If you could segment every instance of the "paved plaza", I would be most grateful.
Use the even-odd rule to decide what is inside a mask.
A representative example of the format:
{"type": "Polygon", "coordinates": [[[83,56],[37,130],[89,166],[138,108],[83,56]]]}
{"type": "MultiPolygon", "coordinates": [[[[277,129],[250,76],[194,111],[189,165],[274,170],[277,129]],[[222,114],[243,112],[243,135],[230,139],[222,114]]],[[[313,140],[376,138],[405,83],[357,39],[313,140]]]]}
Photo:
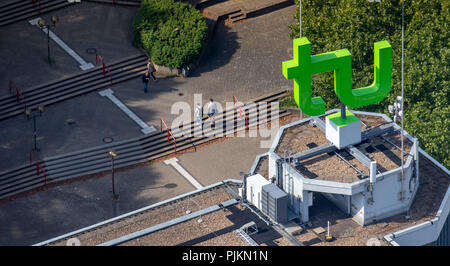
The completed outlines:
{"type": "MultiPolygon", "coordinates": [[[[263,15],[247,19],[232,25],[219,22],[206,54],[189,77],[159,77],[158,81],[150,81],[148,94],[144,94],[140,78],[113,85],[114,95],[138,117],[150,126],[159,127],[160,117],[169,123],[179,114],[171,114],[171,106],[178,101],[183,101],[193,106],[194,94],[202,93],[204,105],[211,97],[219,103],[232,102],[234,94],[243,102],[268,93],[291,87],[292,81],[285,80],[281,71],[281,61],[290,59],[292,55],[289,25],[294,22],[295,6],[289,6],[263,15]]],[[[5,225],[0,227],[0,245],[29,245],[193,190],[194,186],[171,166],[160,162],[116,173],[116,188],[120,199],[114,200],[111,196],[111,174],[95,178],[78,180],[46,189],[0,204],[0,224],[5,225]]],[[[116,142],[142,136],[139,125],[107,98],[95,91],[90,93],[47,106],[44,113],[37,118],[39,158],[54,156],[102,145],[106,136],[116,142]]],[[[95,64],[95,54],[86,52],[88,48],[93,48],[104,57],[106,63],[144,53],[132,45],[132,22],[138,8],[85,2],[41,15],[46,18],[57,15],[60,22],[51,30],[82,58],[87,62],[95,64]]],[[[57,44],[51,40],[51,65],[47,61],[47,36],[38,28],[25,20],[0,28],[0,83],[4,85],[0,96],[9,95],[7,84],[12,80],[21,88],[27,88],[72,75],[82,73],[78,63],[57,44]]],[[[259,147],[261,137],[253,138],[234,138],[206,146],[177,156],[180,165],[204,186],[229,178],[240,179],[239,172],[248,172],[256,156],[268,150],[259,147]]],[[[0,121],[0,172],[29,163],[29,152],[33,146],[33,121],[27,119],[24,114],[0,121]]]]}
{"type": "MultiPolygon", "coordinates": [[[[91,225],[116,216],[125,213],[156,203],[196,189],[193,185],[171,166],[161,161],[153,164],[115,173],[115,191],[119,196],[119,200],[114,200],[111,194],[112,182],[110,173],[101,177],[78,181],[50,188],[4,203],[0,203],[0,224],[9,225],[0,227],[0,245],[29,245],[91,225]]],[[[234,179],[240,179],[239,173],[249,171],[256,156],[269,150],[259,148],[260,138],[234,138],[199,149],[195,152],[188,152],[176,157],[179,164],[195,178],[203,187],[229,178],[234,179]]]]}

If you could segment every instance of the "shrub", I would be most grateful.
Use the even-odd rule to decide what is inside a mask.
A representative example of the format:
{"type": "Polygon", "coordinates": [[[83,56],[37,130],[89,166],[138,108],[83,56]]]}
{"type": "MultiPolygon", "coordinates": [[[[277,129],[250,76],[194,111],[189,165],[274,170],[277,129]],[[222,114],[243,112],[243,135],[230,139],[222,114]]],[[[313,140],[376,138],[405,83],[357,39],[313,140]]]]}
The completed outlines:
{"type": "Polygon", "coordinates": [[[147,53],[155,64],[161,65],[173,68],[179,68],[193,62],[197,59],[204,45],[207,34],[207,27],[205,19],[201,16],[200,12],[188,4],[172,0],[143,0],[140,9],[137,14],[134,21],[133,26],[135,37],[134,41],[136,45],[143,48],[147,53]]]}

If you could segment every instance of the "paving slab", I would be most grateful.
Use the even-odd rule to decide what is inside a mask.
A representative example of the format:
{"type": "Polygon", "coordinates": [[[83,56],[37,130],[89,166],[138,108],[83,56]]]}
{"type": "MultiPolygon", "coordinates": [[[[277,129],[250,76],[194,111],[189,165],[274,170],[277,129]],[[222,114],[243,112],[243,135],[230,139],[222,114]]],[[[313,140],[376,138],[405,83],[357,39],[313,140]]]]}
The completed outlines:
{"type": "Polygon", "coordinates": [[[289,36],[290,31],[289,25],[295,22],[293,16],[296,6],[291,6],[260,16],[247,19],[242,22],[227,26],[223,21],[218,23],[213,40],[209,43],[207,52],[200,64],[187,79],[180,77],[173,79],[181,84],[177,88],[190,94],[197,93],[203,93],[206,98],[212,97],[222,102],[231,101],[233,93],[243,102],[266,93],[292,87],[292,82],[285,79],[282,74],[282,61],[289,60],[292,56],[292,41],[289,36]]]}
{"type": "MultiPolygon", "coordinates": [[[[37,132],[37,145],[40,150],[39,154],[39,158],[47,157],[66,153],[97,146],[104,145],[103,138],[110,137],[115,141],[119,141],[141,136],[140,127],[108,99],[94,92],[83,96],[72,99],[61,104],[52,105],[45,108],[45,112],[40,116],[36,116],[37,132]]],[[[0,122],[0,148],[3,152],[0,153],[0,171],[12,168],[24,164],[29,163],[29,153],[34,144],[33,135],[33,119],[27,119],[25,115],[17,117],[0,122]]]]}
{"type": "Polygon", "coordinates": [[[245,137],[235,137],[222,142],[201,148],[194,152],[186,153],[178,157],[179,163],[203,185],[206,186],[229,178],[236,179],[240,179],[240,172],[248,173],[257,155],[267,152],[269,148],[260,148],[260,141],[264,139],[260,137],[255,138],[245,137]]]}
{"type": "Polygon", "coordinates": [[[0,37],[1,35],[0,48],[1,53],[0,60],[0,86],[1,84],[0,97],[9,94],[8,84],[9,80],[13,80],[16,85],[21,89],[44,83],[48,81],[68,76],[73,73],[81,71],[75,62],[63,49],[53,42],[50,43],[50,52],[52,63],[48,64],[47,51],[47,36],[38,28],[29,24],[26,20],[3,27],[0,27],[0,37]]]}
{"type": "MultiPolygon", "coordinates": [[[[57,10],[39,16],[46,19],[54,15],[60,17],[57,26],[50,29],[70,48],[86,61],[95,64],[96,54],[86,50],[93,47],[104,59],[106,64],[123,58],[142,53],[142,51],[132,46],[132,23],[138,8],[125,6],[105,5],[95,3],[83,2],[82,3],[57,10]]],[[[3,84],[4,90],[0,90],[0,96],[7,95],[9,80],[13,80],[19,88],[27,88],[82,72],[77,61],[72,58],[65,50],[52,40],[50,42],[50,54],[53,62],[49,64],[47,60],[47,36],[37,26],[29,25],[32,18],[0,28],[0,49],[1,53],[0,62],[0,84],[3,84]]]]}

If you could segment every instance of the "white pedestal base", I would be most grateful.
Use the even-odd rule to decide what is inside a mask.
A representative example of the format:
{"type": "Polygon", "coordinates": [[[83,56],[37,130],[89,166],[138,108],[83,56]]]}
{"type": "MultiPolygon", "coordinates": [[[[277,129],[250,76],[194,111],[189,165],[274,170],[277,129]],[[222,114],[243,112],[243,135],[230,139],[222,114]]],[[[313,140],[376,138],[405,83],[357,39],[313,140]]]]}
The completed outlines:
{"type": "Polygon", "coordinates": [[[341,149],[353,144],[361,143],[361,121],[353,114],[347,110],[346,113],[346,119],[342,119],[340,116],[340,112],[330,115],[326,117],[326,138],[331,142],[339,149],[341,149]]]}

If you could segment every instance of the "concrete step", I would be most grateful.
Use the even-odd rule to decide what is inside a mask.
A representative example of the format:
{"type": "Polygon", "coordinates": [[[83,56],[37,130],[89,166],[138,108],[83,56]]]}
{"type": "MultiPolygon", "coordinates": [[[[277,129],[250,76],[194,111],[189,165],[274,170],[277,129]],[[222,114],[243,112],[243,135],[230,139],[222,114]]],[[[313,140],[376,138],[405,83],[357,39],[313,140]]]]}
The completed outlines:
{"type": "MultiPolygon", "coordinates": [[[[79,83],[69,84],[60,87],[56,86],[55,88],[36,94],[32,97],[28,98],[25,97],[27,108],[35,108],[39,105],[43,105],[45,106],[56,103],[78,96],[100,89],[110,87],[110,79],[109,74],[103,76],[100,71],[96,77],[80,81],[79,83]]],[[[112,72],[112,85],[117,84],[134,78],[138,78],[146,69],[145,61],[143,61],[112,72]]],[[[0,121],[24,113],[24,107],[21,101],[0,111],[0,121]]]]}
{"type": "Polygon", "coordinates": [[[19,0],[12,3],[7,4],[0,6],[0,15],[3,16],[7,15],[7,14],[15,11],[22,10],[28,8],[33,8],[32,2],[30,1],[23,1],[19,0]]]}
{"type": "MultiPolygon", "coordinates": [[[[4,26],[10,24],[23,20],[44,14],[45,13],[71,5],[75,4],[77,3],[70,3],[65,0],[47,0],[49,1],[41,0],[40,9],[38,4],[32,5],[20,6],[17,10],[13,9],[1,16],[0,21],[0,26],[4,26]]],[[[30,3],[32,1],[26,1],[30,3]]]]}
{"type": "MultiPolygon", "coordinates": [[[[156,132],[151,135],[132,139],[114,144],[109,144],[80,151],[46,158],[40,161],[42,167],[46,169],[47,179],[49,183],[92,174],[111,170],[111,162],[108,153],[111,148],[115,149],[119,155],[115,160],[115,166],[117,169],[141,163],[175,153],[173,141],[167,142],[166,132],[156,132]]],[[[43,174],[37,175],[35,163],[26,165],[0,173],[0,198],[10,196],[45,184],[45,179],[43,174]]],[[[220,137],[213,136],[211,137],[203,136],[198,138],[182,136],[176,139],[176,148],[178,152],[215,139],[220,137]]],[[[253,102],[264,101],[270,102],[275,101],[288,93],[284,90],[277,93],[265,95],[253,100],[253,102]]],[[[269,114],[269,110],[258,112],[254,107],[245,112],[251,121],[259,115],[269,114]]],[[[234,121],[238,119],[239,113],[238,106],[225,111],[222,115],[233,113],[233,117],[224,118],[225,121],[234,121]]],[[[280,113],[273,116],[280,117],[290,114],[286,111],[280,111],[280,113]]],[[[209,133],[219,132],[227,128],[209,129],[209,133]]],[[[236,124],[232,124],[235,131],[245,129],[236,124]]],[[[191,130],[194,124],[192,122],[189,127],[180,131],[191,130]]],[[[174,129],[174,133],[178,132],[174,129]]]]}
{"type": "MultiPolygon", "coordinates": [[[[45,179],[43,173],[39,176],[33,175],[25,176],[20,179],[17,179],[5,186],[0,186],[0,198],[4,198],[10,196],[33,189],[45,185],[45,179]]],[[[109,158],[101,163],[96,161],[96,163],[86,167],[73,169],[69,171],[63,171],[56,173],[47,175],[47,183],[57,182],[76,177],[88,175],[111,170],[111,163],[109,158]]],[[[159,150],[152,153],[125,158],[115,160],[116,169],[145,162],[171,154],[174,152],[172,147],[167,147],[163,150],[159,150]]],[[[184,141],[177,144],[177,151],[181,151],[185,149],[192,148],[192,144],[188,141],[184,141]]],[[[210,141],[216,138],[211,138],[203,137],[195,141],[197,145],[210,141]]],[[[286,111],[280,113],[280,117],[288,115],[286,111]]]]}

